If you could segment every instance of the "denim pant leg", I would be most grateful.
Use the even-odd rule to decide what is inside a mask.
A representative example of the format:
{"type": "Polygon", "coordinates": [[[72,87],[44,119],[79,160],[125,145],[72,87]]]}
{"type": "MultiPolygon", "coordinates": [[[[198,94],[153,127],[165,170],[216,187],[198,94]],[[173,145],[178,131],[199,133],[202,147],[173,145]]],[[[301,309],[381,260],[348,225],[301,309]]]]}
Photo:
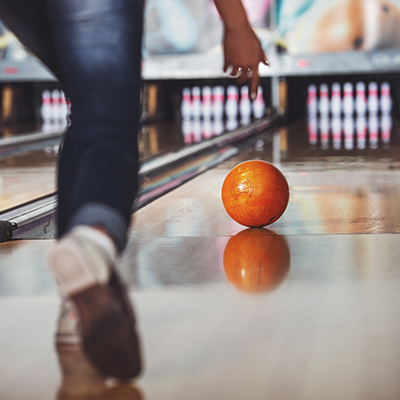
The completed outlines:
{"type": "Polygon", "coordinates": [[[121,251],[126,244],[126,236],[138,183],[137,175],[139,167],[137,137],[139,118],[141,52],[143,1],[133,0],[61,0],[48,2],[48,11],[66,89],[72,103],[72,124],[67,133],[60,158],[58,177],[59,199],[58,220],[60,236],[73,227],[82,224],[101,226],[108,230],[121,251]]]}

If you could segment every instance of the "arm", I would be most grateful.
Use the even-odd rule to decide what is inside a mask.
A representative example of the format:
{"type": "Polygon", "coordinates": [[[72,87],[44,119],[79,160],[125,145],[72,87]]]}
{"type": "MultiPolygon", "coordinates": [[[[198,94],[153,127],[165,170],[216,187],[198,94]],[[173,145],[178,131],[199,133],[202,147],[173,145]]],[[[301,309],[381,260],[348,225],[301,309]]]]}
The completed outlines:
{"type": "Polygon", "coordinates": [[[251,98],[255,98],[257,92],[259,80],[258,69],[259,62],[269,65],[265,54],[262,48],[259,40],[250,26],[241,0],[214,0],[217,9],[224,23],[224,65],[223,69],[225,73],[232,66],[231,76],[235,76],[240,72],[239,82],[243,83],[250,75],[250,94],[251,98]]]}

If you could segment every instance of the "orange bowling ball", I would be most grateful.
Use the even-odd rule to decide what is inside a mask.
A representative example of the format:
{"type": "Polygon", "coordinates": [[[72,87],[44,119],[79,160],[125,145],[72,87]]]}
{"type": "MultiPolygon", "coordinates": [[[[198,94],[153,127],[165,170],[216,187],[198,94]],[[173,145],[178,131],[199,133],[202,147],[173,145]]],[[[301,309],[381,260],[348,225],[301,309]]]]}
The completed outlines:
{"type": "Polygon", "coordinates": [[[223,260],[224,268],[227,279],[237,288],[242,291],[251,293],[273,290],[285,279],[290,269],[291,260],[289,247],[284,237],[279,235],[267,229],[245,229],[234,236],[230,238],[225,248],[223,260]]]}
{"type": "Polygon", "coordinates": [[[285,210],[288,204],[289,198],[289,187],[286,179],[279,169],[267,162],[259,160],[249,160],[238,165],[229,172],[224,181],[222,188],[222,201],[225,208],[230,217],[240,224],[250,227],[260,227],[269,225],[278,220],[285,210]]]}

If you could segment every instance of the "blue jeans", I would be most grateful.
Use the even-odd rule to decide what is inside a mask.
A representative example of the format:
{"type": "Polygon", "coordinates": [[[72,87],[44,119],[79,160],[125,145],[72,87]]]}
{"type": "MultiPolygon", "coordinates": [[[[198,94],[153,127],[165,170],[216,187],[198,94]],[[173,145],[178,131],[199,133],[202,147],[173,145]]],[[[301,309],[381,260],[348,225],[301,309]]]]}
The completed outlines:
{"type": "Polygon", "coordinates": [[[111,234],[120,251],[124,248],[134,200],[137,192],[139,163],[137,139],[139,117],[142,28],[143,20],[143,0],[70,0],[24,1],[0,1],[0,19],[55,75],[72,103],[71,125],[66,133],[58,165],[58,236],[62,235],[76,225],[84,224],[103,227],[111,234]]]}

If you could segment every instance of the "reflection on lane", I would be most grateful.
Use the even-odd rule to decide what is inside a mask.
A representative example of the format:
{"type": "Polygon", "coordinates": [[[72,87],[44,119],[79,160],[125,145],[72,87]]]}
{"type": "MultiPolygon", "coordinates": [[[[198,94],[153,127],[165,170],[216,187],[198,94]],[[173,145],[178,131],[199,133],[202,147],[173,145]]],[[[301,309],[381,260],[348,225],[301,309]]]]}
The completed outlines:
{"type": "Polygon", "coordinates": [[[257,228],[250,228],[242,231],[230,238],[225,248],[223,262],[227,279],[237,288],[241,291],[253,293],[262,292],[273,290],[281,284],[287,276],[290,269],[291,262],[290,251],[284,236],[279,235],[272,231],[267,229],[257,228]]]}
{"type": "Polygon", "coordinates": [[[211,139],[212,137],[219,136],[225,132],[230,132],[239,128],[239,126],[246,126],[255,121],[254,120],[248,119],[244,119],[228,118],[225,122],[223,119],[209,118],[198,118],[194,119],[183,119],[181,123],[181,129],[184,143],[187,144],[202,142],[200,141],[211,139]]]}
{"type": "Polygon", "coordinates": [[[125,399],[140,400],[145,398],[141,390],[131,383],[125,382],[110,383],[107,379],[96,371],[88,361],[82,348],[80,345],[57,345],[56,350],[59,364],[62,375],[61,383],[56,396],[58,400],[65,400],[72,399],[76,400],[99,399],[125,399]]]}
{"type": "Polygon", "coordinates": [[[393,123],[391,115],[383,114],[379,116],[372,114],[367,117],[359,116],[355,119],[352,117],[337,117],[319,116],[321,117],[311,116],[308,117],[308,134],[310,149],[316,149],[319,147],[324,150],[329,149],[331,145],[333,149],[338,150],[343,146],[347,150],[353,150],[356,145],[357,149],[363,150],[368,147],[372,149],[377,149],[378,147],[389,148],[391,139],[391,132],[393,123]]]}

